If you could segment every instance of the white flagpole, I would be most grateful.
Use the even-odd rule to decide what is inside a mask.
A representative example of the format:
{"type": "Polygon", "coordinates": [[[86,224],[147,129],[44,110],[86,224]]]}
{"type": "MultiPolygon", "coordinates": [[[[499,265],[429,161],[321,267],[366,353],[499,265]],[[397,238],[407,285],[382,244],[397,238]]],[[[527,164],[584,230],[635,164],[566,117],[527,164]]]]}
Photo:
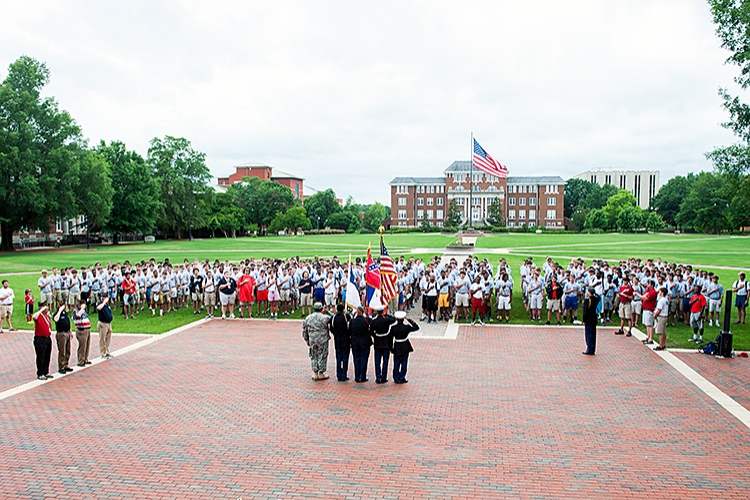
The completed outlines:
{"type": "Polygon", "coordinates": [[[469,228],[472,228],[473,194],[473,170],[474,172],[473,163],[473,155],[474,151],[473,142],[473,130],[471,133],[471,138],[470,161],[470,192],[468,212],[468,224],[469,228]]]}

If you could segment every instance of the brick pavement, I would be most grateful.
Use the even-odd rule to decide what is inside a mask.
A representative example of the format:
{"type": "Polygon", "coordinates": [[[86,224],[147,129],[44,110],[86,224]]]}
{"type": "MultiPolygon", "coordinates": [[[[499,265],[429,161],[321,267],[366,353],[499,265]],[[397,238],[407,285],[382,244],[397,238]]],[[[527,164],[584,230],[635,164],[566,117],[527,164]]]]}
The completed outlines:
{"type": "MultiPolygon", "coordinates": [[[[6,390],[36,379],[35,353],[33,343],[34,331],[24,331],[6,332],[0,336],[0,393],[6,390]]],[[[147,338],[141,335],[113,335],[110,346],[112,352],[147,338]]],[[[89,359],[99,358],[99,338],[97,332],[92,332],[89,359]]],[[[58,369],[57,358],[58,351],[53,331],[52,343],[53,347],[50,365],[50,373],[56,375],[58,369]]],[[[71,349],[70,366],[75,367],[77,360],[77,342],[74,337],[71,342],[71,349]]]]}
{"type": "Polygon", "coordinates": [[[720,359],[713,356],[696,353],[672,353],[706,379],[744,407],[750,411],[750,358],[728,358],[720,359]]]}
{"type": "Polygon", "coordinates": [[[312,381],[299,322],[213,321],[0,402],[0,497],[5,498],[343,498],[746,498],[750,487],[750,431],[637,341],[601,332],[597,357],[582,357],[583,335],[580,330],[530,327],[462,327],[456,341],[417,339],[406,386],[312,381]]]}

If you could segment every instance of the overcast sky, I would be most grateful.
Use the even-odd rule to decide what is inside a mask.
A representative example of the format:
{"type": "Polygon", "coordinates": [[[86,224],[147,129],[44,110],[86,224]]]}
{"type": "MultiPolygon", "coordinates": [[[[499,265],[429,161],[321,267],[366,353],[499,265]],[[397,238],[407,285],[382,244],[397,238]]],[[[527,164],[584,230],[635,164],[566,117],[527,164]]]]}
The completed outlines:
{"type": "Polygon", "coordinates": [[[0,78],[6,77],[8,65],[24,53],[48,64],[52,81],[45,91],[75,118],[91,142],[121,140],[145,156],[150,138],[168,135],[187,137],[195,149],[205,152],[213,176],[228,175],[236,164],[255,160],[300,176],[317,189],[333,188],[342,199],[350,195],[359,203],[389,202],[388,182],[395,176],[439,176],[452,161],[469,157],[471,131],[490,154],[508,166],[510,175],[558,175],[567,178],[592,167],[612,166],[661,170],[662,182],[675,175],[712,169],[703,153],[736,140],[719,124],[727,119],[716,90],[722,86],[737,94],[732,78],[738,70],[723,63],[728,54],[719,47],[706,0],[629,0],[625,2],[572,0],[427,2],[391,1],[137,2],[0,1],[0,78]]]}

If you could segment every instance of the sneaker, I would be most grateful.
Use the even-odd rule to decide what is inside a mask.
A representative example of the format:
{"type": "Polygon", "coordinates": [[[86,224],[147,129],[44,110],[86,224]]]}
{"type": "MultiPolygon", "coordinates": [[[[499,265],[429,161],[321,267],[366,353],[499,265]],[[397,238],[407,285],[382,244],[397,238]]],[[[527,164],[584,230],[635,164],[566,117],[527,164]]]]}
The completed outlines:
{"type": "Polygon", "coordinates": [[[479,321],[480,325],[485,326],[485,323],[480,319],[479,321]]]}
{"type": "Polygon", "coordinates": [[[226,317],[223,313],[221,317],[222,321],[224,319],[226,319],[226,317]]]}
{"type": "Polygon", "coordinates": [[[561,322],[558,321],[557,324],[557,326],[561,326],[561,322]]]}
{"type": "Polygon", "coordinates": [[[44,378],[48,379],[52,379],[55,377],[52,375],[48,374],[44,376],[46,377],[44,378]]]}
{"type": "Polygon", "coordinates": [[[72,368],[68,367],[64,370],[67,372],[73,372],[74,370],[72,368]]]}
{"type": "Polygon", "coordinates": [[[548,327],[550,325],[550,321],[546,321],[545,325],[546,324],[548,327]]]}
{"type": "Polygon", "coordinates": [[[471,324],[471,326],[475,326],[476,322],[474,321],[472,321],[471,324]]]}
{"type": "Polygon", "coordinates": [[[632,336],[632,332],[630,331],[628,331],[625,335],[626,337],[630,337],[632,336]]]}
{"type": "Polygon", "coordinates": [[[692,338],[688,339],[688,342],[692,342],[691,343],[696,341],[696,339],[695,338],[692,338]]]}
{"type": "Polygon", "coordinates": [[[625,333],[622,329],[615,331],[615,335],[623,335],[625,333]]]}
{"type": "Polygon", "coordinates": [[[235,315],[234,314],[230,314],[229,318],[231,319],[235,319],[235,315]]]}
{"type": "Polygon", "coordinates": [[[58,375],[59,374],[63,375],[67,373],[68,372],[64,369],[62,369],[58,371],[58,375]]]}

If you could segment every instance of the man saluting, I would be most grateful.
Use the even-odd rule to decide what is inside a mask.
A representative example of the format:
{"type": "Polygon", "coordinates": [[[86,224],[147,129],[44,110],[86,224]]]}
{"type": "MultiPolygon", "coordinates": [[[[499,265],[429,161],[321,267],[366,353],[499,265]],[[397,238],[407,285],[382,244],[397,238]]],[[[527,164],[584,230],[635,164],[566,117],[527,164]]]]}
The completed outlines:
{"type": "Polygon", "coordinates": [[[373,319],[370,325],[370,331],[374,341],[375,362],[376,384],[382,384],[387,382],[387,376],[390,353],[393,346],[393,338],[390,329],[391,325],[395,322],[394,318],[386,315],[384,307],[381,305],[375,308],[377,312],[377,317],[373,319]]]}
{"type": "Polygon", "coordinates": [[[393,379],[395,384],[403,384],[409,382],[406,378],[407,367],[409,354],[414,351],[409,339],[410,332],[419,330],[419,326],[411,319],[406,319],[406,311],[399,311],[395,313],[396,323],[391,326],[391,332],[394,342],[392,351],[394,355],[393,379]]]}

